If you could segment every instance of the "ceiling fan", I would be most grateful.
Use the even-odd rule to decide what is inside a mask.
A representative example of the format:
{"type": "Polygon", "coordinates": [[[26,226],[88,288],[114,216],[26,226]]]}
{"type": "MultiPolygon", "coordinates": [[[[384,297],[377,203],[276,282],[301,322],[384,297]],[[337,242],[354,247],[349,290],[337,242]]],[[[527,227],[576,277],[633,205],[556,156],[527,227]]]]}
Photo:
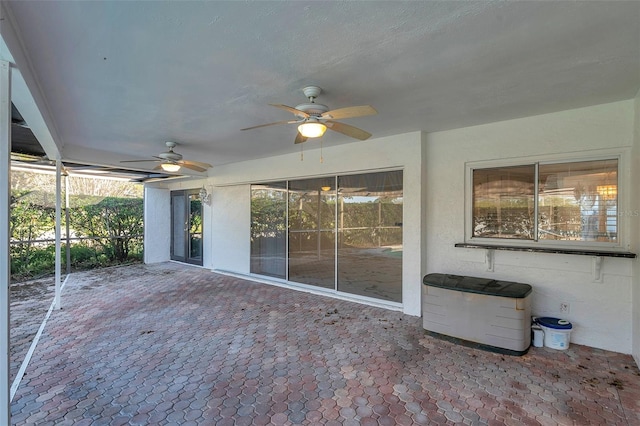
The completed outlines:
{"type": "Polygon", "coordinates": [[[120,163],[146,162],[156,162],[161,163],[153,169],[156,170],[162,169],[163,171],[170,172],[175,172],[179,171],[181,167],[200,172],[203,172],[212,167],[210,164],[194,161],[183,160],[183,156],[173,150],[178,145],[176,142],[168,141],[164,143],[168,146],[168,151],[162,152],[157,156],[153,156],[154,159],[142,160],[125,160],[120,163]]]}
{"type": "Polygon", "coordinates": [[[322,90],[319,86],[308,86],[302,89],[305,95],[309,99],[309,103],[305,103],[298,105],[294,108],[286,105],[278,104],[268,104],[270,105],[285,110],[294,114],[297,119],[291,120],[286,120],[249,127],[240,130],[248,130],[275,125],[284,124],[298,124],[298,133],[295,139],[295,144],[304,143],[307,139],[320,137],[324,134],[327,128],[359,140],[366,140],[372,135],[364,130],[334,120],[374,115],[378,113],[373,107],[368,105],[348,107],[331,110],[326,105],[315,103],[315,100],[322,90]]]}

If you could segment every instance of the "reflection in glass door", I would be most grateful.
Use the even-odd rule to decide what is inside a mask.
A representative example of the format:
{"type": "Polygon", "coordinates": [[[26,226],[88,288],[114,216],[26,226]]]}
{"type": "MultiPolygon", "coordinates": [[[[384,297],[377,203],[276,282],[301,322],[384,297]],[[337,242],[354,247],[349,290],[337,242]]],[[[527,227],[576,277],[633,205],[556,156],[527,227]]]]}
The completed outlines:
{"type": "Polygon", "coordinates": [[[286,263],[287,231],[286,227],[287,205],[287,181],[251,186],[251,256],[250,269],[251,273],[266,275],[286,280],[286,263]]]}
{"type": "Polygon", "coordinates": [[[338,247],[338,291],[396,302],[402,302],[402,268],[403,176],[402,171],[394,171],[338,177],[338,230],[339,234],[338,247]]]}
{"type": "Polygon", "coordinates": [[[312,285],[329,289],[335,289],[335,206],[336,196],[335,177],[289,181],[288,217],[289,225],[289,281],[312,285]]]}
{"type": "Polygon", "coordinates": [[[178,261],[199,265],[203,265],[202,245],[203,233],[202,210],[202,204],[196,191],[171,191],[171,208],[172,216],[171,220],[172,226],[171,259],[178,261]]]}

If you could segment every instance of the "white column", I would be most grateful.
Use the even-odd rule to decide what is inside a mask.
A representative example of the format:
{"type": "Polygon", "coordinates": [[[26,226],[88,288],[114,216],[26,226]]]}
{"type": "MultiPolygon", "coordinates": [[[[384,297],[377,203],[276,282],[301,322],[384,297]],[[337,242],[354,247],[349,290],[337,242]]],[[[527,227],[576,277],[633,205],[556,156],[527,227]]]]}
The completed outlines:
{"type": "Polygon", "coordinates": [[[9,373],[10,325],[10,294],[9,290],[10,280],[10,163],[11,137],[11,121],[10,66],[9,62],[0,60],[0,175],[0,225],[0,334],[3,348],[0,357],[0,424],[10,425],[10,390],[9,373]]]}
{"type": "Polygon", "coordinates": [[[68,174],[65,174],[65,216],[66,238],[66,272],[67,276],[71,274],[71,265],[70,242],[70,226],[69,222],[70,218],[70,214],[69,209],[70,209],[69,192],[69,180],[70,178],[68,174]]]}
{"type": "Polygon", "coordinates": [[[56,159],[56,199],[55,222],[55,299],[55,309],[61,309],[61,189],[61,181],[62,163],[60,159],[56,159]]]}

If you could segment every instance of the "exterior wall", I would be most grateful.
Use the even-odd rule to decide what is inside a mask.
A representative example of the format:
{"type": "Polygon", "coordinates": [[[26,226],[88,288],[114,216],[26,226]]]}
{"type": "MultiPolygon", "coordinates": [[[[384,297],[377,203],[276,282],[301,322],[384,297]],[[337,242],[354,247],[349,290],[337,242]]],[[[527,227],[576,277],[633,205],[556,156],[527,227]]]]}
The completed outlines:
{"type": "Polygon", "coordinates": [[[214,185],[212,208],[211,226],[206,235],[212,242],[212,265],[214,269],[244,274],[250,271],[250,184],[270,181],[395,168],[404,169],[403,268],[403,312],[412,315],[420,315],[421,268],[422,232],[421,142],[422,133],[417,132],[401,135],[340,145],[323,150],[324,162],[320,163],[320,152],[315,141],[305,143],[304,161],[300,161],[300,153],[280,156],[212,168],[210,182],[214,185]]]}
{"type": "Polygon", "coordinates": [[[205,229],[205,238],[210,238],[212,249],[211,269],[220,270],[244,274],[248,274],[250,270],[250,203],[250,184],[235,185],[215,188],[213,192],[211,227],[205,229]]]}
{"type": "MultiPolygon", "coordinates": [[[[640,366],[640,259],[636,258],[633,264],[633,280],[632,284],[633,288],[633,308],[632,329],[633,349],[632,353],[638,366],[640,366]]],[[[640,182],[640,91],[634,101],[634,116],[635,122],[634,131],[634,147],[632,153],[632,165],[631,169],[632,173],[631,181],[636,183],[640,182]]],[[[635,192],[632,196],[632,203],[629,217],[631,222],[632,250],[636,253],[640,253],[640,191],[637,186],[633,188],[635,192]]]]}
{"type": "Polygon", "coordinates": [[[170,259],[171,229],[170,206],[170,193],[167,189],[154,188],[146,186],[144,192],[144,263],[154,263],[167,261],[170,259]]]}
{"type": "MultiPolygon", "coordinates": [[[[633,144],[633,101],[625,101],[591,107],[430,134],[426,135],[424,145],[427,199],[425,208],[426,222],[426,251],[423,255],[427,273],[436,272],[469,275],[529,283],[534,287],[532,314],[536,316],[551,316],[565,318],[573,323],[571,342],[624,353],[632,353],[632,304],[631,299],[634,268],[636,285],[638,280],[637,260],[605,258],[601,282],[593,282],[592,257],[572,255],[495,251],[494,272],[487,271],[484,250],[455,248],[454,243],[464,242],[465,208],[465,162],[572,153],[579,155],[587,151],[609,149],[629,150],[633,144]],[[570,303],[570,314],[559,314],[560,302],[570,303]]],[[[627,188],[631,188],[630,170],[622,170],[620,180],[627,188]]],[[[636,291],[635,321],[637,325],[639,303],[636,291]]],[[[628,244],[631,239],[628,225],[625,234],[628,244]]],[[[637,200],[637,187],[633,196],[637,200]]]]}

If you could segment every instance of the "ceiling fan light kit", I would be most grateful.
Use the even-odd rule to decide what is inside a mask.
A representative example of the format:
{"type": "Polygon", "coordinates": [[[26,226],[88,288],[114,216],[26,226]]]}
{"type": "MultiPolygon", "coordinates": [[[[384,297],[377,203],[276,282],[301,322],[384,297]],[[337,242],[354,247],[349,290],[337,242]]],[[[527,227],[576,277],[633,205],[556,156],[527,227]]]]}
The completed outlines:
{"type": "Polygon", "coordinates": [[[316,121],[310,121],[299,125],[298,130],[301,135],[308,138],[315,138],[323,136],[327,128],[325,125],[316,121]]]}
{"type": "Polygon", "coordinates": [[[167,172],[175,172],[179,171],[181,167],[179,164],[167,163],[162,163],[160,166],[162,169],[163,170],[167,172]]]}
{"type": "Polygon", "coordinates": [[[174,173],[179,171],[182,167],[199,172],[205,172],[207,169],[213,167],[209,164],[195,161],[184,160],[182,155],[173,151],[178,144],[172,141],[165,142],[165,144],[169,150],[152,157],[155,159],[141,160],[125,160],[120,163],[149,162],[161,163],[153,169],[161,169],[164,171],[174,173]]]}
{"type": "Polygon", "coordinates": [[[295,108],[281,104],[270,104],[270,105],[287,111],[295,115],[295,120],[287,121],[281,121],[254,126],[242,129],[240,130],[248,130],[275,125],[284,124],[298,124],[298,131],[294,143],[297,144],[305,142],[309,138],[318,138],[324,135],[327,128],[353,138],[361,140],[365,140],[369,138],[371,134],[363,130],[335,120],[360,117],[378,114],[372,106],[367,105],[348,107],[331,110],[326,105],[315,103],[315,100],[322,90],[319,86],[308,86],[303,88],[303,92],[308,99],[309,103],[298,104],[295,108]]]}

